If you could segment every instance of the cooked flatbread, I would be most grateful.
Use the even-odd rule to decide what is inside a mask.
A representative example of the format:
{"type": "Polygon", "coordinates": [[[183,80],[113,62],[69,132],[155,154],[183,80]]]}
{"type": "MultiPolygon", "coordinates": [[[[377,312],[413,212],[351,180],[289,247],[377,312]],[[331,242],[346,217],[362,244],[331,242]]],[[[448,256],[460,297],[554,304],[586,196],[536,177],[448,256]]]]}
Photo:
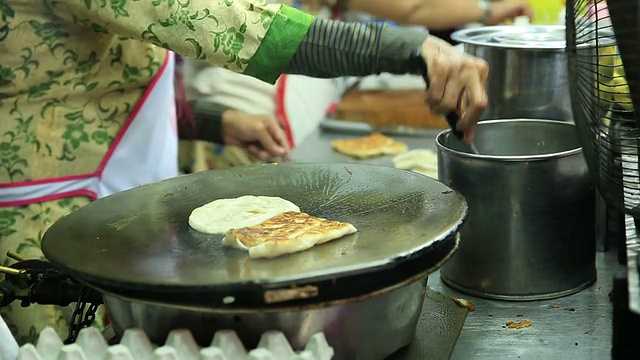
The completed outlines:
{"type": "Polygon", "coordinates": [[[429,149],[414,149],[396,156],[392,160],[395,168],[413,171],[436,179],[438,178],[437,163],[437,154],[429,149]]]}
{"type": "Polygon", "coordinates": [[[243,196],[238,198],[222,199],[216,200],[202,206],[193,210],[189,217],[189,225],[194,229],[200,232],[211,234],[225,234],[230,229],[247,227],[259,224],[264,221],[282,212],[299,212],[300,208],[291,202],[279,197],[255,196],[243,196]]]}
{"type": "Polygon", "coordinates": [[[289,211],[279,214],[257,225],[229,230],[223,241],[224,245],[233,247],[243,250],[248,250],[250,258],[272,258],[283,255],[307,250],[316,245],[328,242],[356,232],[357,230],[352,224],[315,217],[305,213],[289,211]]]}
{"type": "Polygon", "coordinates": [[[367,136],[353,139],[341,139],[332,141],[331,144],[332,148],[339,152],[349,156],[362,159],[386,155],[396,155],[406,151],[408,147],[405,143],[390,138],[378,132],[374,132],[367,136]]]}

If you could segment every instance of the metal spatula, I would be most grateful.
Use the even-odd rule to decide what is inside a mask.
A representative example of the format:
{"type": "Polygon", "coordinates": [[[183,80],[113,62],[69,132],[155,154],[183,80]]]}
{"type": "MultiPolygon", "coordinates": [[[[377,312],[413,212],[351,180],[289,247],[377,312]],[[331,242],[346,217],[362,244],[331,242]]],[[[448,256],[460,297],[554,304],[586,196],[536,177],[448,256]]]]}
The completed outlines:
{"type": "MultiPolygon", "coordinates": [[[[463,139],[464,135],[463,132],[457,129],[457,123],[459,119],[458,114],[454,111],[447,114],[445,118],[450,128],[452,133],[458,141],[468,146],[470,151],[474,154],[479,154],[479,153],[473,142],[469,143],[464,142],[463,139]]],[[[430,88],[430,81],[428,75],[426,62],[422,56],[418,51],[414,56],[417,67],[426,84],[426,88],[430,88]]],[[[461,101],[465,101],[462,98],[461,101]]]]}

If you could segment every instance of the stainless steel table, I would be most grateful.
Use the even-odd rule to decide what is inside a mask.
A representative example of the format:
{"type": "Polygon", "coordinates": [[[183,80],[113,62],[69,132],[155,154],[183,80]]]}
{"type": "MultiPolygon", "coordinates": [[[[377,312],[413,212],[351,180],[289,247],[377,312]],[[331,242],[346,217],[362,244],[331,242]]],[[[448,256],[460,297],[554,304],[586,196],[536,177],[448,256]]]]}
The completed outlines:
{"type": "MultiPolygon", "coordinates": [[[[391,157],[385,157],[363,160],[358,160],[341,154],[334,151],[329,145],[332,140],[347,138],[357,136],[334,133],[324,133],[318,130],[308,137],[295,148],[290,157],[290,161],[305,162],[354,162],[371,164],[392,166],[391,157]]],[[[412,149],[420,148],[429,149],[435,151],[435,137],[443,130],[434,130],[428,132],[432,132],[432,137],[407,137],[393,136],[394,139],[405,142],[412,149]]]]}
{"type": "MultiPolygon", "coordinates": [[[[470,300],[478,309],[474,312],[469,314],[451,356],[453,360],[482,359],[531,359],[535,360],[558,359],[602,360],[610,358],[612,329],[612,305],[608,297],[612,289],[612,281],[614,272],[625,269],[616,262],[616,252],[610,249],[607,253],[597,253],[598,281],[592,286],[577,294],[556,300],[525,302],[507,302],[481,299],[459,293],[442,284],[438,273],[430,275],[429,287],[445,294],[470,300]],[[508,321],[518,321],[526,318],[532,322],[532,327],[520,330],[507,329],[504,324],[508,321]]],[[[329,142],[347,135],[322,133],[318,130],[296,148],[291,157],[292,161],[315,162],[358,162],[335,152],[330,147],[329,142]]],[[[434,138],[393,137],[399,140],[407,142],[410,148],[426,148],[435,149],[434,138]]],[[[383,165],[392,165],[390,156],[362,162],[383,165]]],[[[430,338],[432,334],[419,327],[416,337],[430,338]]],[[[405,359],[426,359],[413,356],[405,359]]],[[[433,130],[434,137],[439,131],[433,130]]]]}

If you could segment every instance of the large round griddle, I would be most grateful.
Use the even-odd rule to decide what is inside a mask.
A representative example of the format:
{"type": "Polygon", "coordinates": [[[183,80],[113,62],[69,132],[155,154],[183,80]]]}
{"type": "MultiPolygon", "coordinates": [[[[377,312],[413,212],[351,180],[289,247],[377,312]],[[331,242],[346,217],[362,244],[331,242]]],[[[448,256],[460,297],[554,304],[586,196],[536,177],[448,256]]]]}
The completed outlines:
{"type": "Polygon", "coordinates": [[[210,171],[178,177],[115,194],[86,205],[53,224],[43,237],[42,250],[50,261],[80,280],[108,289],[162,293],[208,292],[286,287],[359,276],[391,269],[416,272],[439,266],[452,253],[457,241],[455,235],[466,216],[467,206],[461,195],[433,179],[414,173],[381,166],[357,164],[325,164],[291,163],[252,166],[210,171]],[[293,202],[308,214],[355,224],[358,233],[299,253],[272,259],[250,259],[246,252],[221,246],[222,236],[199,233],[188,226],[188,218],[193,209],[217,199],[238,197],[244,195],[278,196],[293,202]]]}

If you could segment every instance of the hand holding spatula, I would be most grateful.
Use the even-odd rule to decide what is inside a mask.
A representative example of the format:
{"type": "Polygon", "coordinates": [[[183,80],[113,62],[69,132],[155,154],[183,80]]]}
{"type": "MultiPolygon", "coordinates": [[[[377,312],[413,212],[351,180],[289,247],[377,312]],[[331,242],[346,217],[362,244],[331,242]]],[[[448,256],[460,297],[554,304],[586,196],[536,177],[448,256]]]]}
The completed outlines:
{"type": "Polygon", "coordinates": [[[473,130],[482,112],[487,106],[486,83],[489,69],[487,63],[483,60],[461,52],[440,39],[429,37],[424,43],[419,53],[415,56],[418,69],[426,83],[427,89],[426,102],[434,112],[444,115],[455,137],[471,146],[473,153],[478,153],[473,144],[473,130]]]}

